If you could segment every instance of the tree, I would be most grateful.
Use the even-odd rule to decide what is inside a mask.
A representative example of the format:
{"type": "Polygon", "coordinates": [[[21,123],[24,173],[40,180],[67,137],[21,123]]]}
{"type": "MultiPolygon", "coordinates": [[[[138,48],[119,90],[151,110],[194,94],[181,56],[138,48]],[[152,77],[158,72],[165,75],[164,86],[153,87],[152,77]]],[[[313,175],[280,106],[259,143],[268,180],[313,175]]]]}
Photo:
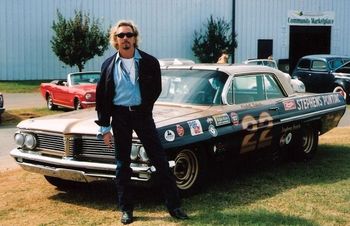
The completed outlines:
{"type": "Polygon", "coordinates": [[[53,23],[52,27],[55,33],[51,41],[53,51],[58,56],[59,60],[72,67],[76,65],[79,69],[79,71],[83,71],[85,63],[96,55],[101,56],[108,46],[108,32],[105,32],[100,29],[100,24],[99,20],[92,19],[90,24],[90,19],[88,14],[84,14],[80,11],[75,11],[75,15],[73,19],[66,20],[58,10],[57,11],[58,21],[53,23]]]}
{"type": "Polygon", "coordinates": [[[218,18],[215,20],[212,15],[210,17],[205,25],[205,31],[200,30],[200,32],[194,31],[194,40],[192,48],[194,55],[198,58],[200,62],[207,63],[212,63],[216,62],[221,55],[223,51],[225,51],[230,54],[237,47],[236,34],[232,38],[231,25],[223,19],[218,18]]]}

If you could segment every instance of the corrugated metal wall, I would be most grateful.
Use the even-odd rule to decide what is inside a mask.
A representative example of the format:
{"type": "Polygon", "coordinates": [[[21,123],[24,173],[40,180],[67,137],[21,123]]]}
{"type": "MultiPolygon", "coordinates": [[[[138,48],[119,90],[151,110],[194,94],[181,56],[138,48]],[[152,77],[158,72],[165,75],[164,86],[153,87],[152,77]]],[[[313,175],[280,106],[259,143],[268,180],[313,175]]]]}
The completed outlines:
{"type": "Polygon", "coordinates": [[[249,58],[257,58],[257,39],[273,39],[273,55],[275,59],[289,58],[289,26],[287,23],[288,10],[294,10],[309,11],[314,12],[333,11],[335,14],[335,22],[331,29],[331,54],[350,55],[350,44],[349,40],[350,34],[349,16],[350,8],[350,0],[236,0],[236,29],[238,45],[235,56],[236,62],[241,62],[249,58]]]}
{"type": "MultiPolygon", "coordinates": [[[[235,62],[241,62],[249,58],[255,58],[257,54],[257,39],[273,39],[273,54],[275,59],[288,58],[289,54],[289,26],[287,22],[288,10],[319,11],[335,11],[335,22],[331,30],[331,54],[350,55],[350,43],[348,39],[350,35],[350,26],[348,20],[348,15],[350,8],[350,0],[0,0],[0,80],[18,80],[62,78],[69,72],[76,71],[78,68],[71,68],[60,62],[51,50],[52,26],[53,21],[57,19],[56,11],[58,8],[66,18],[74,16],[74,10],[82,10],[94,17],[102,19],[104,29],[108,27],[120,19],[132,19],[139,27],[141,34],[141,48],[159,58],[172,57],[183,57],[195,60],[191,48],[193,41],[193,31],[201,29],[210,15],[223,18],[230,22],[232,18],[232,2],[236,2],[236,12],[235,19],[238,47],[235,52],[235,62]]],[[[113,52],[111,48],[101,57],[97,57],[89,61],[86,65],[85,70],[98,70],[103,60],[113,52]]]]}
{"type": "MultiPolygon", "coordinates": [[[[207,20],[210,15],[223,18],[230,22],[232,18],[232,0],[0,0],[0,80],[21,80],[62,78],[69,72],[79,70],[75,68],[71,68],[59,61],[52,51],[50,41],[53,35],[52,26],[53,21],[57,19],[56,12],[57,8],[66,18],[74,16],[74,10],[81,10],[88,13],[93,17],[103,19],[103,25],[106,29],[120,19],[131,19],[139,26],[141,37],[141,48],[159,58],[172,57],[179,57],[194,58],[191,48],[193,41],[194,30],[199,30],[207,20]]],[[[101,57],[97,57],[89,61],[86,65],[85,70],[99,70],[102,61],[113,52],[112,47],[101,57]]]]}

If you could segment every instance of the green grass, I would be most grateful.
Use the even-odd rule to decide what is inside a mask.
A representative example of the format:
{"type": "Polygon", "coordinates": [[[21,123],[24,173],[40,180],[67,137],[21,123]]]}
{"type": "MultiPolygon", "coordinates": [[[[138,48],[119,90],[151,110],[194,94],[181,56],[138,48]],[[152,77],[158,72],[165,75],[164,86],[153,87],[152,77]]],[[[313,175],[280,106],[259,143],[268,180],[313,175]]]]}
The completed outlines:
{"type": "MultiPolygon", "coordinates": [[[[350,225],[350,127],[335,129],[321,136],[319,148],[313,160],[306,162],[298,162],[288,161],[274,164],[270,161],[248,161],[240,167],[236,176],[226,177],[219,170],[212,178],[207,177],[207,182],[200,193],[183,199],[183,207],[191,217],[188,221],[176,221],[167,215],[159,189],[139,187],[135,189],[135,212],[136,220],[132,225],[252,225],[262,226],[279,225],[304,225],[308,226],[329,225],[350,225]]],[[[119,225],[120,215],[116,203],[116,193],[114,184],[101,182],[93,184],[81,186],[71,190],[61,191],[46,182],[43,176],[19,169],[15,171],[0,172],[0,213],[1,225],[29,225],[33,224],[38,225],[119,225]]]]}
{"type": "Polygon", "coordinates": [[[27,81],[0,81],[0,92],[5,93],[26,93],[37,92],[41,91],[39,89],[41,83],[43,82],[47,82],[48,81],[34,80],[29,80],[27,81]]]}

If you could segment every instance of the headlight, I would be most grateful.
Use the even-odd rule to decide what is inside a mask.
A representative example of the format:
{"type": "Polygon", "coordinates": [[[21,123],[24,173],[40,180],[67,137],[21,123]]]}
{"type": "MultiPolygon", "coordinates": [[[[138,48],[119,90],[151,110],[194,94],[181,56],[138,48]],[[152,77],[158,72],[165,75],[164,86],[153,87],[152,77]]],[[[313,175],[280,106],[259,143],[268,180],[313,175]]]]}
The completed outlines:
{"type": "Polygon", "coordinates": [[[36,146],[37,142],[36,137],[32,134],[21,133],[17,132],[16,134],[15,132],[14,139],[17,146],[23,148],[23,147],[29,149],[33,150],[36,146]]]}
{"type": "Polygon", "coordinates": [[[131,160],[136,160],[138,156],[139,150],[139,146],[137,145],[132,145],[132,147],[130,155],[131,160]]]}
{"type": "Polygon", "coordinates": [[[87,93],[85,96],[86,99],[88,100],[92,98],[92,94],[91,93],[87,93]]]}
{"type": "Polygon", "coordinates": [[[15,142],[18,147],[23,147],[25,138],[24,134],[20,133],[15,133],[14,138],[15,142]]]}
{"type": "Polygon", "coordinates": [[[31,134],[26,134],[25,137],[24,142],[24,146],[27,148],[32,150],[33,149],[36,147],[36,142],[37,144],[35,136],[31,134]]]}
{"type": "Polygon", "coordinates": [[[146,152],[144,147],[142,145],[140,148],[139,155],[142,161],[148,161],[149,159],[146,152]]]}

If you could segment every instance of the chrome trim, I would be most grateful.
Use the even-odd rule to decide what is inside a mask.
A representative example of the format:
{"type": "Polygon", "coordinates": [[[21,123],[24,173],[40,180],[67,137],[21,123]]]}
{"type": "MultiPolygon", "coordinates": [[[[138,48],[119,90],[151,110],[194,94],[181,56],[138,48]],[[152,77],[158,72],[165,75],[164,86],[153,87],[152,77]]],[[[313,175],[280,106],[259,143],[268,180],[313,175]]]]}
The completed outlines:
{"type": "Polygon", "coordinates": [[[88,105],[92,104],[96,104],[96,102],[83,101],[80,103],[85,104],[90,104],[88,105]]]}
{"type": "Polygon", "coordinates": [[[322,113],[326,113],[331,112],[335,110],[339,110],[344,109],[346,108],[345,104],[344,106],[340,106],[328,109],[321,110],[314,112],[307,113],[297,116],[295,116],[279,120],[282,122],[288,122],[305,118],[314,116],[315,115],[321,116],[322,113]]]}
{"type": "MultiPolygon", "coordinates": [[[[16,148],[11,150],[10,154],[23,169],[28,171],[45,175],[49,176],[58,177],[63,179],[76,181],[81,182],[89,182],[99,180],[114,179],[115,177],[116,164],[97,163],[81,161],[76,161],[71,158],[63,158],[65,159],[48,157],[29,153],[25,153],[16,148]],[[102,171],[101,173],[97,172],[92,173],[86,172],[89,170],[102,171]],[[38,162],[38,164],[23,161],[26,160],[38,162]],[[47,166],[48,165],[57,165],[57,167],[47,166]],[[69,169],[72,168],[79,168],[79,170],[75,169],[69,169]],[[107,171],[110,171],[110,175],[107,171]]],[[[136,176],[132,176],[131,180],[138,181],[146,182],[151,179],[151,175],[155,172],[155,167],[147,165],[148,166],[143,166],[135,165],[133,162],[130,167],[136,176]]],[[[175,167],[175,162],[173,161],[169,161],[169,167],[175,167]]]]}

